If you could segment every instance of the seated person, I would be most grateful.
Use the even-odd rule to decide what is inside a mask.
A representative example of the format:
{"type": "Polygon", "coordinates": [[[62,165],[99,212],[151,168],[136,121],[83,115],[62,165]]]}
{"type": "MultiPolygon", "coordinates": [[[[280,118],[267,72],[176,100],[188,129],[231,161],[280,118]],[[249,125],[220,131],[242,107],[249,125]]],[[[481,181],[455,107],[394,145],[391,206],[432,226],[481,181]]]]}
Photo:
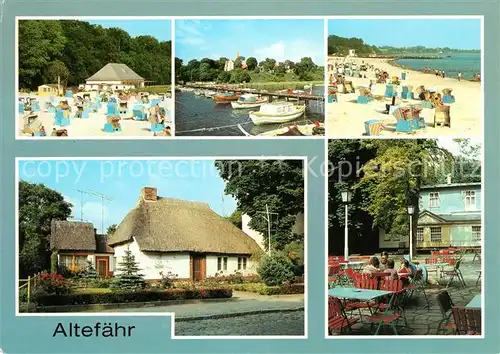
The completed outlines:
{"type": "Polygon", "coordinates": [[[380,271],[379,267],[380,263],[378,258],[376,257],[372,257],[370,260],[369,264],[363,269],[363,273],[365,274],[369,274],[380,271]]]}
{"type": "Polygon", "coordinates": [[[387,272],[388,274],[386,278],[388,280],[398,280],[399,278],[397,270],[393,267],[395,267],[395,263],[393,259],[389,259],[388,261],[387,259],[387,267],[385,270],[386,274],[387,272]]]}
{"type": "Polygon", "coordinates": [[[406,259],[405,258],[402,262],[402,266],[400,270],[399,269],[399,273],[407,273],[408,275],[408,277],[414,277],[414,276],[416,273],[416,266],[406,259]]]}
{"type": "Polygon", "coordinates": [[[381,254],[380,264],[379,268],[381,269],[379,270],[383,270],[387,269],[387,264],[389,256],[387,252],[385,251],[384,250],[381,254]]]}

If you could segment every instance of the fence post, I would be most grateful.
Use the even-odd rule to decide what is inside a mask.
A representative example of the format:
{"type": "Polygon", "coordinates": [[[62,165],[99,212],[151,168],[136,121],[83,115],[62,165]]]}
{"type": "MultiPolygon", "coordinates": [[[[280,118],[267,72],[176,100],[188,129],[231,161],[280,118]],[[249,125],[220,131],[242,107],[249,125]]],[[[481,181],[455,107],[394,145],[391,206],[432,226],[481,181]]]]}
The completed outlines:
{"type": "Polygon", "coordinates": [[[31,278],[32,277],[28,276],[27,293],[27,312],[29,312],[30,298],[30,286],[31,278]]]}

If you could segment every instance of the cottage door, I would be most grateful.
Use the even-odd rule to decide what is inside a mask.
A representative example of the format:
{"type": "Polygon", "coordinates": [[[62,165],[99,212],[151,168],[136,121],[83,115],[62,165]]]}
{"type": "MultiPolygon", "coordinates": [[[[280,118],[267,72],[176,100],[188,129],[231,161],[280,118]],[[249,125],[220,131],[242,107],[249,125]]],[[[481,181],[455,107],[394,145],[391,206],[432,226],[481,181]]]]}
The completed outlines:
{"type": "Polygon", "coordinates": [[[97,269],[96,269],[99,276],[99,277],[104,278],[108,277],[108,268],[109,270],[108,263],[108,259],[104,258],[97,258],[96,256],[97,269]]]}
{"type": "Polygon", "coordinates": [[[204,265],[205,257],[201,256],[193,256],[192,279],[195,281],[200,281],[204,279],[205,278],[204,269],[204,265]]]}

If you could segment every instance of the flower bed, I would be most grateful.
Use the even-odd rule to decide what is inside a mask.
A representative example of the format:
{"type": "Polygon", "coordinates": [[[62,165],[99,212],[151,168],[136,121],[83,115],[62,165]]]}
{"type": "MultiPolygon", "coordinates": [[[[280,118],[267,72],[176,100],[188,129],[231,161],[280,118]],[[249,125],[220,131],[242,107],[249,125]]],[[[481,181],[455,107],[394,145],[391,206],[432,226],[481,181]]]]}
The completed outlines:
{"type": "Polygon", "coordinates": [[[75,305],[104,304],[128,303],[141,302],[151,302],[175,300],[203,299],[216,298],[232,298],[232,289],[197,289],[193,290],[173,289],[163,291],[148,291],[126,292],[92,293],[67,294],[63,295],[42,295],[36,298],[37,306],[52,306],[75,305]]]}
{"type": "Polygon", "coordinates": [[[244,291],[257,293],[263,295],[279,295],[300,294],[304,294],[304,284],[296,284],[277,286],[268,286],[262,283],[255,283],[251,284],[238,284],[232,285],[232,289],[236,291],[244,291]]]}

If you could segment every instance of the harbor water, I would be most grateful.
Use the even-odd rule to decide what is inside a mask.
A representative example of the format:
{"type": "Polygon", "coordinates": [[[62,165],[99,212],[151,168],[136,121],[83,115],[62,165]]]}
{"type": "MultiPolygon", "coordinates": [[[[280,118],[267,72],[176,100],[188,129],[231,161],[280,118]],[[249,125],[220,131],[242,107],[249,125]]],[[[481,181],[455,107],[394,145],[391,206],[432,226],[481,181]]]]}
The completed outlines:
{"type": "MultiPolygon", "coordinates": [[[[257,135],[278,128],[284,124],[276,124],[254,125],[249,116],[249,111],[258,111],[260,108],[242,109],[233,109],[230,103],[217,103],[212,99],[196,95],[192,92],[176,92],[176,109],[175,116],[176,136],[241,136],[245,134],[237,127],[238,123],[247,132],[253,135],[257,135]]],[[[324,100],[308,101],[305,114],[294,121],[285,124],[291,125],[295,122],[303,122],[304,120],[324,122],[325,113],[324,108],[324,100]]],[[[320,87],[313,91],[313,94],[324,95],[323,87],[320,87]]]]}

